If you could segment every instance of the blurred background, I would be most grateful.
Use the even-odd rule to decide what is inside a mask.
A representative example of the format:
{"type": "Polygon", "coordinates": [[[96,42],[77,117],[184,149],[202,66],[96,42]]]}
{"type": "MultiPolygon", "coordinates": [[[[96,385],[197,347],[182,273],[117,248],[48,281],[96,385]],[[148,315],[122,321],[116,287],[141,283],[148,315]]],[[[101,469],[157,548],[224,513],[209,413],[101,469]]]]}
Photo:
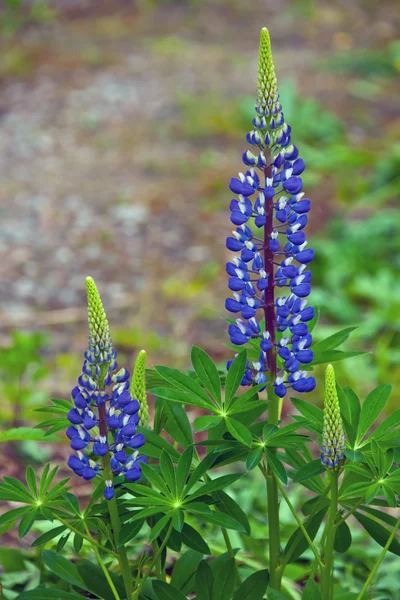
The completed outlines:
{"type": "MultiPolygon", "coordinates": [[[[1,428],[41,420],[32,410],[52,396],[67,398],[79,374],[87,338],[84,276],[93,276],[102,295],[117,348],[130,365],[139,348],[147,349],[149,366],[160,363],[188,368],[190,347],[194,342],[222,364],[232,353],[226,346],[226,236],[230,234],[228,182],[242,168],[241,159],[254,110],[259,29],[269,27],[285,116],[293,129],[293,139],[307,163],[304,186],[313,202],[308,237],[315,250],[312,301],[322,309],[317,339],[348,326],[359,326],[346,344],[346,350],[367,350],[369,354],[337,364],[338,380],[364,394],[378,383],[393,382],[392,408],[399,397],[400,369],[400,161],[399,75],[400,71],[399,11],[395,0],[312,1],[254,0],[250,9],[244,0],[189,0],[185,2],[146,0],[2,0],[0,12],[0,270],[1,304],[0,314],[1,428]]],[[[48,452],[44,446],[34,448],[37,459],[48,452]]],[[[321,402],[318,389],[311,399],[321,402]]]]}

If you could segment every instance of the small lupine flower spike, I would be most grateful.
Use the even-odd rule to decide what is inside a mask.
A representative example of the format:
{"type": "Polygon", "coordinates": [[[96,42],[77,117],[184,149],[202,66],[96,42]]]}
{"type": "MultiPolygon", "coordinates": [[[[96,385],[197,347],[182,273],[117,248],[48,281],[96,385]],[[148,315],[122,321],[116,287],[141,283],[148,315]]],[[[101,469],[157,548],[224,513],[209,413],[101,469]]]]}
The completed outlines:
{"type": "MultiPolygon", "coordinates": [[[[103,467],[110,463],[111,474],[118,475],[123,474],[128,481],[136,481],[141,476],[140,463],[146,461],[145,456],[139,456],[138,450],[145,442],[143,435],[136,433],[136,427],[139,421],[139,402],[132,398],[129,388],[129,372],[123,368],[119,369],[116,360],[116,353],[112,345],[108,323],[99,293],[93,279],[88,277],[86,281],[88,304],[89,338],[88,349],[85,353],[82,373],[78,380],[78,384],[72,391],[73,408],[68,412],[68,419],[71,424],[66,432],[71,448],[78,453],[69,457],[68,464],[75,473],[88,481],[103,473],[103,467]],[[101,464],[97,461],[97,457],[101,457],[101,464]],[[110,460],[105,459],[109,454],[110,460]]],[[[112,481],[107,472],[104,495],[107,500],[111,500],[115,494],[112,481]]]]}
{"type": "Polygon", "coordinates": [[[346,439],[341,416],[339,403],[336,386],[335,375],[332,365],[328,365],[325,375],[325,391],[324,420],[321,451],[321,460],[323,465],[330,471],[338,471],[345,461],[344,451],[346,447],[346,439]]]}
{"type": "Polygon", "coordinates": [[[312,341],[307,324],[314,316],[314,310],[305,299],[310,293],[311,272],[307,268],[314,255],[313,249],[307,247],[304,229],[307,223],[307,213],[310,209],[310,199],[303,198],[301,174],[305,168],[305,163],[298,155],[298,149],[291,142],[291,127],[285,122],[279,97],[268,30],[264,28],[261,32],[258,78],[258,93],[252,130],[245,139],[254,147],[243,154],[242,159],[248,170],[230,181],[230,189],[235,195],[230,204],[231,221],[236,228],[226,242],[228,249],[238,254],[227,264],[228,286],[234,295],[225,302],[227,310],[242,316],[229,326],[230,341],[237,346],[258,340],[260,354],[258,360],[248,365],[241,385],[272,383],[276,396],[283,397],[290,386],[297,392],[308,392],[314,389],[316,380],[300,367],[313,361],[313,353],[310,349],[312,341]],[[276,294],[276,290],[288,289],[287,295],[276,294]],[[261,229],[262,234],[254,233],[255,228],[261,229]],[[284,334],[278,341],[276,333],[284,334]]]}
{"type": "Polygon", "coordinates": [[[145,350],[141,350],[137,356],[131,381],[130,391],[132,396],[138,400],[140,406],[139,411],[139,424],[145,427],[149,427],[149,414],[147,401],[145,375],[146,359],[146,354],[145,350]]]}

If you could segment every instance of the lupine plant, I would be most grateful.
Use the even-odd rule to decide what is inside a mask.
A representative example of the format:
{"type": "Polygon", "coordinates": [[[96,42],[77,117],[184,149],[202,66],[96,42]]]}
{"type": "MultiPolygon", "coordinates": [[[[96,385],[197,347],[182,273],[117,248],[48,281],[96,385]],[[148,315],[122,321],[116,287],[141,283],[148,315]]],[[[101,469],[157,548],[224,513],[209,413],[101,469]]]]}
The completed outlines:
{"type": "Polygon", "coordinates": [[[338,349],[354,328],[347,328],[313,345],[312,336],[319,314],[306,300],[310,293],[312,249],[307,246],[304,232],[311,201],[303,196],[301,175],[305,168],[280,105],[268,30],[261,30],[258,89],[253,127],[246,139],[253,148],[242,155],[246,171],[231,179],[230,219],[236,229],[227,240],[227,248],[236,254],[227,264],[229,296],[225,308],[239,318],[228,320],[229,346],[236,355],[223,370],[200,347],[191,348],[192,369],[185,373],[163,365],[145,371],[146,352],[137,355],[132,378],[126,368],[119,366],[103,304],[94,281],[87,277],[89,338],[81,373],[69,399],[54,399],[51,405],[37,409],[53,416],[38,425],[48,440],[67,439],[72,450],[66,462],[76,477],[59,480],[56,467],[46,465],[39,477],[29,465],[25,483],[6,476],[0,486],[0,499],[13,504],[0,518],[3,533],[19,522],[17,533],[39,551],[37,576],[16,592],[5,589],[5,598],[21,600],[77,600],[87,598],[106,600],[267,600],[361,600],[387,597],[374,589],[378,569],[387,553],[400,554],[398,507],[400,490],[400,408],[380,421],[392,389],[386,384],[371,391],[362,404],[354,390],[337,384],[332,363],[358,354],[338,349]],[[342,587],[338,557],[352,546],[351,520],[357,523],[382,549],[376,561],[360,571],[358,590],[342,587]],[[257,525],[234,495],[265,479],[265,494],[257,498],[263,518],[257,525]],[[324,390],[315,387],[314,368],[326,363],[324,390]],[[70,486],[78,487],[91,488],[90,500],[82,506],[70,486]],[[283,529],[282,506],[292,516],[289,534],[283,529]],[[282,423],[283,401],[296,410],[282,423]],[[312,400],[294,395],[313,392],[312,400]],[[154,398],[149,409],[147,389],[154,398]]]}

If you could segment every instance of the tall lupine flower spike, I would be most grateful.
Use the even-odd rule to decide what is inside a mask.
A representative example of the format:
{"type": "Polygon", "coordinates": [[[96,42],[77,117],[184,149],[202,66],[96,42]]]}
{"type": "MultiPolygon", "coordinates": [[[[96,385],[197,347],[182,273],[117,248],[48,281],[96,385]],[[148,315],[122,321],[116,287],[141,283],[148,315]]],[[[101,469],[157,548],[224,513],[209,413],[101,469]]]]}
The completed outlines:
{"type": "Polygon", "coordinates": [[[335,375],[332,365],[328,365],[325,375],[325,391],[324,420],[321,450],[321,462],[329,471],[338,471],[345,461],[344,451],[346,447],[346,438],[343,426],[336,386],[335,375]]]}
{"type": "Polygon", "coordinates": [[[149,414],[147,401],[145,377],[146,355],[145,350],[141,350],[137,356],[131,381],[130,391],[132,396],[138,400],[140,405],[139,413],[139,424],[145,427],[149,427],[149,414]]]}
{"type": "Polygon", "coordinates": [[[98,290],[92,278],[88,277],[86,283],[88,302],[89,341],[87,350],[84,355],[82,373],[78,379],[78,384],[72,391],[73,408],[68,412],[68,419],[71,424],[67,429],[66,433],[69,439],[71,448],[78,453],[69,457],[68,464],[75,473],[88,481],[105,472],[106,477],[104,495],[109,501],[115,494],[110,474],[118,475],[123,474],[128,481],[137,481],[141,473],[140,464],[147,461],[144,456],[138,456],[140,447],[145,443],[144,436],[135,432],[139,419],[140,403],[132,398],[129,388],[129,372],[123,368],[119,369],[116,360],[116,353],[113,347],[106,316],[98,290]],[[97,461],[100,456],[102,464],[97,461]]]}
{"type": "Polygon", "coordinates": [[[245,152],[241,158],[249,170],[230,180],[230,189],[236,196],[230,203],[231,221],[236,227],[226,244],[229,250],[238,253],[226,267],[229,278],[228,286],[234,295],[226,301],[226,309],[233,313],[241,313],[241,317],[229,325],[230,340],[235,346],[258,340],[260,352],[259,360],[248,365],[241,385],[272,383],[276,396],[283,397],[290,386],[297,392],[309,392],[315,388],[315,381],[300,365],[311,363],[313,356],[310,346],[313,340],[306,324],[314,317],[314,310],[305,299],[310,293],[311,272],[307,268],[314,255],[313,249],[307,247],[304,230],[307,223],[307,213],[310,209],[310,200],[303,197],[301,175],[306,165],[298,155],[298,149],[291,142],[291,127],[285,122],[279,97],[268,31],[265,27],[261,32],[258,77],[258,92],[252,129],[245,138],[254,148],[245,152]],[[264,231],[262,237],[255,235],[253,224],[264,231]],[[282,296],[275,293],[277,289],[288,288],[288,294],[282,296]],[[264,321],[259,320],[263,313],[264,321]]]}

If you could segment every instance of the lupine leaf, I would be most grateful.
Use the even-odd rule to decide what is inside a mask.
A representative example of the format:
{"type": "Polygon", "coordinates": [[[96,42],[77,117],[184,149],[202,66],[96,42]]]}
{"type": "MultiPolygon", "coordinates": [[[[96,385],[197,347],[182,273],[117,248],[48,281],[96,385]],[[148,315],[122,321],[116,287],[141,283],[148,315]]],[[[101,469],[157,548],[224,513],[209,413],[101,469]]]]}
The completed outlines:
{"type": "Polygon", "coordinates": [[[225,386],[225,402],[227,409],[232,401],[236,392],[239,387],[244,375],[246,364],[247,359],[247,355],[246,351],[241,351],[238,355],[233,361],[227,374],[225,386]]]}
{"type": "MultiPolygon", "coordinates": [[[[109,586],[108,582],[101,568],[87,560],[81,560],[77,566],[78,572],[90,592],[92,592],[98,596],[103,600],[115,600],[115,597],[109,586]]],[[[127,597],[124,590],[124,586],[122,578],[111,571],[108,572],[121,598],[127,597]]]]}
{"type": "Polygon", "coordinates": [[[266,448],[266,455],[268,463],[273,473],[286,485],[287,483],[287,474],[284,466],[277,456],[272,452],[266,448]]]}
{"type": "Polygon", "coordinates": [[[217,491],[226,487],[230,485],[242,476],[242,474],[228,474],[217,478],[210,481],[204,484],[196,490],[188,497],[187,501],[191,501],[201,496],[217,491]]]}
{"type": "Polygon", "coordinates": [[[24,506],[26,507],[22,507],[10,510],[0,516],[0,527],[1,527],[9,523],[14,521],[23,516],[29,511],[32,509],[28,506],[24,506]]]}
{"type": "Polygon", "coordinates": [[[39,429],[26,427],[18,427],[16,428],[12,428],[2,432],[0,432],[0,442],[17,441],[57,441],[60,439],[55,436],[46,436],[46,432],[39,429]]]}
{"type": "MultiPolygon", "coordinates": [[[[137,431],[141,433],[145,436],[146,444],[152,445],[161,450],[164,450],[175,460],[179,459],[180,455],[179,451],[174,448],[169,442],[153,431],[147,428],[141,426],[137,426],[137,431]]],[[[143,452],[146,456],[146,452],[144,449],[143,452]]]]}
{"type": "Polygon", "coordinates": [[[361,352],[355,351],[351,352],[347,352],[336,350],[331,350],[324,352],[319,352],[317,353],[314,348],[314,358],[310,366],[315,366],[321,364],[336,362],[350,358],[361,356],[367,354],[366,352],[361,352]]]}
{"type": "Polygon", "coordinates": [[[182,536],[182,541],[185,545],[198,552],[202,554],[210,555],[211,551],[208,545],[199,532],[191,526],[185,523],[183,526],[181,534],[182,536]]]}
{"type": "Polygon", "coordinates": [[[24,515],[21,520],[19,525],[18,532],[19,537],[22,538],[29,532],[35,521],[37,516],[38,510],[34,509],[24,515]]]}
{"type": "Polygon", "coordinates": [[[159,519],[152,529],[151,531],[148,539],[149,543],[150,543],[159,536],[162,531],[167,524],[171,521],[172,517],[172,512],[169,512],[159,519]]]}
{"type": "Polygon", "coordinates": [[[164,495],[168,498],[172,497],[171,496],[170,492],[163,478],[156,470],[153,466],[143,463],[141,467],[143,473],[151,484],[159,490],[163,492],[164,495]]]}
{"type": "Polygon", "coordinates": [[[208,415],[204,416],[197,417],[194,421],[194,430],[197,432],[208,430],[218,425],[222,422],[222,417],[215,415],[208,415]]]}
{"type": "Polygon", "coordinates": [[[323,600],[322,594],[319,587],[315,581],[311,579],[309,579],[306,584],[303,591],[302,600],[323,600]]]}
{"type": "Polygon", "coordinates": [[[236,573],[235,560],[232,558],[224,562],[224,564],[218,566],[214,574],[215,577],[212,590],[212,600],[231,600],[236,583],[236,573]]]}
{"type": "Polygon", "coordinates": [[[293,482],[297,482],[298,483],[306,480],[316,476],[322,473],[325,469],[322,464],[320,459],[317,459],[308,463],[299,468],[294,474],[292,478],[293,482]]]}
{"type": "Polygon", "coordinates": [[[177,491],[178,495],[181,495],[186,484],[190,471],[192,463],[193,455],[193,446],[189,446],[182,454],[178,462],[176,470],[176,483],[177,491]]]}
{"type": "Polygon", "coordinates": [[[179,390],[169,388],[159,387],[151,390],[151,393],[157,396],[165,399],[171,401],[186,405],[190,405],[210,411],[214,412],[216,411],[216,407],[211,401],[207,402],[202,398],[189,393],[184,392],[179,390]]]}
{"type": "Polygon", "coordinates": [[[248,471],[252,470],[258,465],[262,458],[264,450],[262,446],[258,446],[251,451],[247,457],[246,462],[246,467],[248,471]]]}
{"type": "Polygon", "coordinates": [[[353,446],[356,440],[361,408],[360,400],[355,392],[348,386],[342,389],[338,384],[337,387],[341,414],[342,415],[346,432],[350,445],[353,446]]]}
{"type": "Polygon", "coordinates": [[[214,583],[214,575],[212,570],[208,563],[204,561],[201,561],[197,569],[195,577],[195,582],[196,600],[212,600],[212,591],[214,583]]]}
{"type": "MultiPolygon", "coordinates": [[[[375,521],[366,516],[360,512],[356,511],[354,514],[355,517],[369,534],[380,546],[384,547],[386,544],[392,532],[391,530],[384,527],[375,521]]],[[[389,547],[388,551],[400,556],[400,543],[397,539],[393,539],[389,547]]]]}
{"type": "Polygon", "coordinates": [[[301,399],[295,398],[291,398],[291,400],[296,409],[306,418],[321,424],[323,423],[323,410],[316,406],[311,403],[301,399]]]}
{"type": "Polygon", "coordinates": [[[53,539],[62,533],[67,529],[66,526],[62,525],[54,528],[46,532],[37,538],[31,545],[32,547],[36,547],[46,543],[51,540],[53,539]]]}
{"type": "Polygon", "coordinates": [[[188,494],[196,482],[197,482],[201,479],[208,469],[212,466],[216,459],[216,454],[210,453],[205,456],[202,460],[196,467],[190,476],[187,484],[184,491],[186,495],[188,494]]]}
{"type": "Polygon", "coordinates": [[[220,406],[222,404],[221,391],[220,376],[217,368],[208,354],[200,348],[193,346],[191,353],[191,359],[193,367],[200,381],[220,406]]]}
{"type": "Polygon", "coordinates": [[[30,590],[23,592],[17,596],[16,600],[82,600],[82,596],[74,593],[64,591],[53,587],[51,588],[45,588],[41,586],[40,587],[30,590]]]}
{"type": "MultiPolygon", "coordinates": [[[[379,439],[389,432],[392,428],[400,426],[400,408],[391,413],[371,434],[370,437],[379,441],[379,439]]],[[[398,433],[400,437],[400,430],[398,433]]]]}
{"type": "Polygon", "coordinates": [[[240,523],[243,527],[247,535],[250,535],[250,525],[246,514],[236,502],[227,493],[222,490],[216,492],[215,496],[218,502],[217,506],[219,510],[230,516],[240,523]]]}
{"type": "Polygon", "coordinates": [[[193,550],[189,550],[180,556],[174,565],[171,580],[171,585],[175,586],[178,590],[186,591],[185,589],[190,582],[198,566],[202,559],[202,554],[193,550]]]}
{"type": "Polygon", "coordinates": [[[234,595],[233,600],[262,600],[266,591],[268,585],[269,579],[269,574],[268,570],[261,570],[254,573],[247,578],[240,586],[234,595]]]}
{"type": "Polygon", "coordinates": [[[201,514],[202,520],[206,521],[224,528],[231,529],[245,533],[245,527],[238,521],[234,518],[228,515],[223,512],[218,512],[210,510],[208,511],[204,510],[204,512],[201,507],[201,503],[193,503],[185,505],[185,509],[192,512],[196,514],[201,514]]]}
{"type": "Polygon", "coordinates": [[[258,397],[258,391],[265,387],[265,384],[259,384],[252,387],[245,392],[232,402],[229,407],[229,415],[231,415],[241,411],[247,407],[249,403],[257,401],[258,397]]]}
{"type": "Polygon", "coordinates": [[[163,366],[157,366],[156,368],[157,372],[169,382],[175,385],[178,390],[192,395],[197,398],[201,399],[212,408],[215,408],[215,404],[211,400],[206,392],[198,382],[187,375],[183,374],[179,370],[163,366]]]}
{"type": "Polygon", "coordinates": [[[162,581],[153,581],[153,589],[156,593],[159,600],[186,600],[186,596],[182,592],[172,585],[162,581]]]}
{"type": "Polygon", "coordinates": [[[34,500],[29,492],[25,486],[19,481],[13,478],[8,477],[4,476],[4,483],[0,483],[0,500],[13,501],[19,501],[30,504],[34,503],[34,500]]]}
{"type": "Polygon", "coordinates": [[[335,536],[334,545],[335,550],[340,553],[343,553],[347,551],[351,545],[352,541],[352,538],[350,529],[346,522],[344,521],[337,527],[335,536]]]}
{"type": "Polygon", "coordinates": [[[168,486],[170,490],[173,497],[176,498],[176,481],[175,468],[169,455],[164,451],[163,451],[160,458],[160,466],[162,475],[168,486]]]}
{"type": "Polygon", "coordinates": [[[164,427],[168,434],[184,448],[186,448],[193,443],[193,436],[189,420],[186,412],[180,404],[164,400],[164,408],[167,419],[164,427]]]}
{"type": "Polygon", "coordinates": [[[331,350],[336,348],[347,340],[350,335],[357,327],[349,327],[340,331],[317,343],[313,346],[314,352],[319,352],[324,351],[331,350]]]}
{"type": "Polygon", "coordinates": [[[49,570],[61,579],[84,590],[88,590],[78,571],[77,567],[69,560],[49,550],[45,550],[42,555],[44,563],[49,570]]]}
{"type": "Polygon", "coordinates": [[[238,440],[247,446],[251,446],[252,441],[252,437],[251,433],[246,426],[237,420],[226,416],[225,422],[228,430],[231,435],[238,440]]]}
{"type": "MultiPolygon", "coordinates": [[[[309,546],[307,541],[301,529],[298,527],[289,539],[284,550],[284,556],[288,562],[295,562],[306,550],[309,546]]],[[[326,513],[327,509],[325,507],[304,522],[304,526],[310,538],[313,540],[315,537],[326,513]]]]}
{"type": "Polygon", "coordinates": [[[141,529],[144,523],[144,519],[140,519],[130,523],[124,523],[119,535],[118,540],[118,547],[124,546],[128,542],[132,539],[134,539],[141,529]]]}
{"type": "Polygon", "coordinates": [[[386,406],[388,400],[391,392],[391,385],[381,385],[370,392],[366,398],[361,408],[357,438],[357,442],[361,441],[364,436],[386,406]]]}

